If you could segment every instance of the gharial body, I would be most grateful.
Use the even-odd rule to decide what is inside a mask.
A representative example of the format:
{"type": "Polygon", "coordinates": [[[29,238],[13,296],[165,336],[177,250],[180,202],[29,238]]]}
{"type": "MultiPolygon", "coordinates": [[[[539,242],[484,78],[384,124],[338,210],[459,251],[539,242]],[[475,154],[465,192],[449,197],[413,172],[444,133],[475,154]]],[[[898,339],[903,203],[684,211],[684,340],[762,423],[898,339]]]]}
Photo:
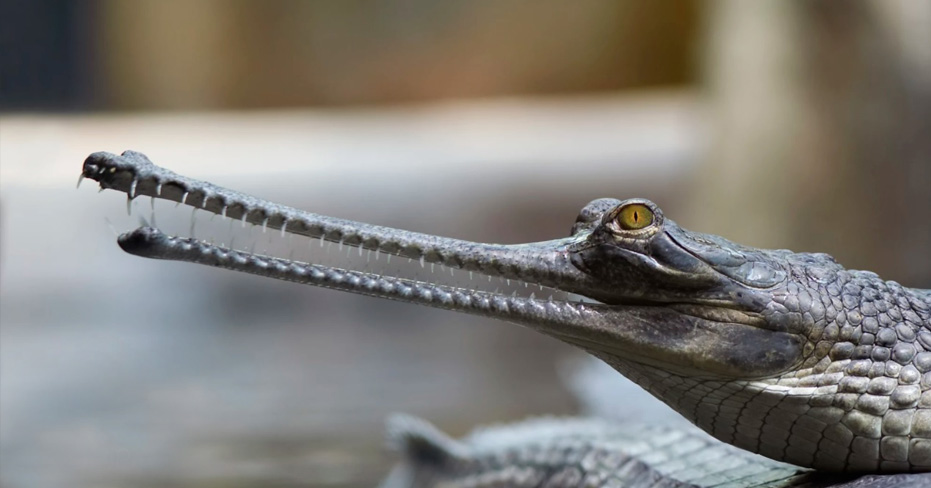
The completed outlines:
{"type": "MultiPolygon", "coordinates": [[[[515,296],[311,264],[228,249],[144,227],[119,236],[119,245],[127,252],[145,257],[193,262],[286,280],[491,317],[523,325],[588,351],[654,395],[708,434],[727,444],[779,461],[835,475],[820,476],[766,461],[747,465],[767,468],[768,476],[737,475],[703,478],[688,467],[707,462],[711,441],[698,435],[670,433],[655,425],[644,431],[590,421],[548,421],[481,433],[459,442],[447,439],[427,425],[408,419],[393,423],[410,459],[388,481],[423,486],[632,486],[736,483],[742,485],[831,484],[865,473],[931,473],[931,291],[905,287],[869,272],[844,269],[828,255],[757,249],[680,228],[651,201],[602,199],[590,203],[581,212],[568,238],[521,245],[482,244],[375,226],[308,213],[175,174],[152,164],[143,154],[129,151],[122,154],[94,153],[85,160],[82,175],[134,198],[143,195],[179,202],[232,219],[390,255],[400,256],[487,276],[519,281],[587,297],[587,302],[515,296]],[[657,468],[657,455],[678,466],[676,470],[657,468]]],[[[856,481],[884,487],[931,484],[931,474],[899,474],[856,481]]]]}

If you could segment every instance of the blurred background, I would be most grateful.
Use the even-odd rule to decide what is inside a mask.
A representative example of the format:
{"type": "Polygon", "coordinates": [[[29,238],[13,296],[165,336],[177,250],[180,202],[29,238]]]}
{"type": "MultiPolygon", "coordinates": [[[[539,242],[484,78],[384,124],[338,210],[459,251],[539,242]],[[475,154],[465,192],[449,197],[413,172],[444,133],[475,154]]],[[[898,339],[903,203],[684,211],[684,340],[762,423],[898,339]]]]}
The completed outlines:
{"type": "MultiPolygon", "coordinates": [[[[421,415],[456,436],[476,425],[580,411],[561,373],[580,355],[563,345],[511,325],[175,263],[144,260],[121,253],[107,222],[121,231],[136,225],[119,194],[73,187],[83,160],[92,151],[138,150],[171,170],[320,213],[474,240],[516,243],[564,236],[582,205],[597,197],[648,197],[681,225],[755,246],[831,253],[846,267],[868,269],[907,285],[931,289],[931,4],[917,0],[832,2],[583,0],[489,1],[0,0],[0,485],[7,486],[373,487],[397,458],[382,446],[382,419],[395,410],[421,415]]],[[[662,415],[659,405],[619,380],[604,389],[619,394],[618,417],[662,415]]]]}

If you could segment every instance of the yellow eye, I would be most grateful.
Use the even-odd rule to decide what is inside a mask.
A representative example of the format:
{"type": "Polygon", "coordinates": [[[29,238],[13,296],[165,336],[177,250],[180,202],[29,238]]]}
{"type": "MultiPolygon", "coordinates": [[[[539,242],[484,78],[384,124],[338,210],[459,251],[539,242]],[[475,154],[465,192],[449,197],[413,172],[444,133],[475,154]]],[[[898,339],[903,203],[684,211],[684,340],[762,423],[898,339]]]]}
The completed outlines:
{"type": "Polygon", "coordinates": [[[654,222],[654,214],[646,205],[634,203],[627,205],[620,209],[615,219],[619,227],[624,230],[639,230],[649,226],[654,222]]]}

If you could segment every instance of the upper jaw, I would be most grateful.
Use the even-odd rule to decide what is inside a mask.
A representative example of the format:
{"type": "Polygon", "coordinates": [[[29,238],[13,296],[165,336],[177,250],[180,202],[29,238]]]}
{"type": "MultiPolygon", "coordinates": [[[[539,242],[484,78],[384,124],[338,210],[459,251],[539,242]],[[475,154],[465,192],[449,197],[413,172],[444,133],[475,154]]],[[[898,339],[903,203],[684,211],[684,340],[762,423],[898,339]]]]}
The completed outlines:
{"type": "MultiPolygon", "coordinates": [[[[522,281],[584,296],[599,302],[621,306],[632,305],[660,305],[689,302],[714,307],[728,307],[729,295],[708,290],[707,300],[695,300],[696,293],[681,294],[665,292],[662,280],[651,284],[650,279],[658,271],[646,269],[645,275],[616,257],[598,268],[587,266],[583,257],[595,251],[605,237],[591,227],[569,238],[527,244],[507,245],[477,243],[355,222],[306,212],[180,175],[155,165],[142,153],[127,151],[120,155],[104,152],[93,153],[84,162],[81,177],[97,181],[101,187],[125,192],[129,200],[142,196],[174,201],[229,218],[290,234],[302,235],[382,253],[474,272],[493,277],[522,281]]],[[[142,239],[143,232],[124,236],[121,244],[126,251],[144,257],[177,259],[178,249],[167,249],[162,239],[142,239]]],[[[698,263],[692,271],[699,272],[701,263],[689,254],[683,254],[698,263]]]]}
{"type": "MultiPolygon", "coordinates": [[[[97,181],[102,188],[114,189],[126,193],[129,200],[142,196],[174,201],[235,220],[288,234],[300,235],[380,253],[511,280],[517,280],[570,292],[583,288],[580,284],[588,281],[588,277],[573,266],[567,258],[570,248],[579,242],[575,237],[528,244],[510,245],[477,243],[356,222],[306,212],[180,175],[157,166],[141,153],[126,150],[122,155],[100,152],[92,154],[84,161],[81,177],[97,181]]],[[[167,249],[163,239],[141,239],[143,232],[133,238],[126,236],[123,240],[131,244],[123,248],[137,255],[156,258],[178,257],[177,249],[167,249]]]]}

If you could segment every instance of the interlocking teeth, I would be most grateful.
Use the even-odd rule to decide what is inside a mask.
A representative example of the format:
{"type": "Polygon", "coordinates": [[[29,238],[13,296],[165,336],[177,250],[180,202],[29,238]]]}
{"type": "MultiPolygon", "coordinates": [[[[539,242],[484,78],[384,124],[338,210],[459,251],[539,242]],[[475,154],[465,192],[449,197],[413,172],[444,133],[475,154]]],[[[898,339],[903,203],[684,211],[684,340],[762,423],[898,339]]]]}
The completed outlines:
{"type": "MultiPolygon", "coordinates": [[[[506,297],[521,297],[544,301],[545,296],[536,291],[529,293],[530,283],[511,277],[496,277],[470,271],[456,275],[454,268],[440,264],[440,270],[436,269],[437,263],[427,261],[425,256],[408,258],[399,253],[388,253],[366,248],[359,243],[349,244],[344,241],[330,242],[324,236],[306,237],[307,244],[302,243],[300,235],[290,233],[286,220],[276,232],[267,232],[273,221],[267,217],[256,223],[253,212],[250,219],[244,214],[235,218],[223,217],[225,206],[217,205],[217,213],[209,212],[210,218],[199,218],[201,206],[190,206],[191,212],[186,219],[175,213],[175,218],[169,218],[165,224],[174,232],[180,232],[192,239],[197,239],[203,247],[212,247],[219,242],[228,243],[230,251],[254,254],[258,252],[260,257],[282,259],[300,266],[304,263],[315,263],[377,276],[407,278],[421,283],[443,285],[465,292],[469,290],[489,292],[494,288],[496,294],[506,297]],[[233,226],[237,219],[244,229],[248,223],[248,237],[233,226]],[[400,266],[392,264],[392,257],[404,257],[400,266]],[[312,246],[314,239],[319,241],[319,246],[312,246]],[[380,261],[381,254],[386,255],[386,260],[380,261]]],[[[154,196],[150,201],[150,213],[144,217],[137,211],[139,226],[158,228],[155,217],[159,212],[172,214],[167,207],[157,208],[154,196]]],[[[535,288],[549,292],[552,300],[568,301],[566,293],[534,283],[535,288]]],[[[131,212],[133,199],[127,194],[127,210],[131,212]]],[[[108,221],[108,226],[115,235],[119,234],[115,226],[108,221]]],[[[170,238],[184,240],[184,236],[170,238]]],[[[160,220],[165,220],[164,214],[160,220]]]]}
{"type": "MultiPolygon", "coordinates": [[[[140,195],[150,196],[151,217],[147,217],[154,227],[156,214],[154,200],[158,198],[193,207],[189,222],[181,223],[180,233],[187,232],[209,242],[232,242],[234,221],[239,219],[242,229],[249,223],[252,230],[259,226],[270,240],[265,246],[266,253],[291,256],[306,254],[310,246],[294,241],[300,246],[298,251],[277,238],[306,236],[311,239],[320,238],[320,247],[328,247],[329,243],[337,244],[340,252],[319,255],[330,261],[345,263],[357,256],[361,262],[363,248],[369,251],[361,265],[367,270],[382,269],[390,276],[402,268],[403,259],[391,263],[392,256],[402,257],[413,264],[403,272],[416,275],[425,282],[444,281],[471,289],[491,289],[480,277],[485,275],[489,284],[496,275],[505,296],[515,288],[522,288],[518,295],[528,296],[530,283],[520,279],[506,263],[517,259],[508,254],[507,246],[487,245],[491,252],[501,253],[503,261],[467,258],[463,260],[450,254],[450,250],[462,245],[463,241],[432,236],[427,239],[418,234],[383,228],[305,213],[269,202],[260,202],[253,198],[203,182],[194,181],[154,166],[141,154],[128,152],[120,156],[97,153],[88,158],[76,184],[78,188],[85,177],[99,181],[102,189],[111,188],[125,193],[127,214],[132,215],[133,200],[140,195]],[[231,220],[220,230],[213,222],[216,214],[231,220]],[[212,217],[195,223],[198,209],[208,211],[212,217]],[[464,273],[456,275],[454,265],[469,271],[468,282],[464,273]],[[429,261],[431,274],[417,272],[414,268],[425,269],[429,261]],[[386,260],[377,265],[381,254],[386,254],[386,260]],[[280,231],[268,233],[269,227],[280,231]],[[384,268],[386,263],[398,268],[384,268]],[[371,260],[371,252],[375,252],[375,261],[371,260]],[[441,267],[437,275],[436,264],[441,267]]],[[[534,275],[527,273],[538,289],[544,291],[545,286],[536,282],[534,275]]],[[[250,243],[240,240],[242,248],[248,248],[250,243]]],[[[245,239],[254,241],[255,232],[245,239]]],[[[165,224],[173,225],[170,218],[165,224]]]]}

